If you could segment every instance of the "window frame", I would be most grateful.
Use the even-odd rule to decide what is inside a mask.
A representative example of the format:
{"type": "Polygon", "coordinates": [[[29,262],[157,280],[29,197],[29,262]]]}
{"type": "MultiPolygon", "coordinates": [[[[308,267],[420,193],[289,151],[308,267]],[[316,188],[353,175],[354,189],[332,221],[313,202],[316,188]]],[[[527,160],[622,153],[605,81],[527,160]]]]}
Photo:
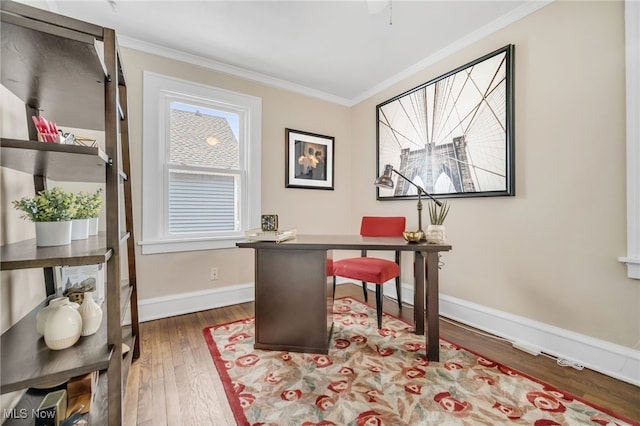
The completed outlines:
{"type": "Polygon", "coordinates": [[[244,239],[244,230],[258,227],[261,208],[261,98],[235,92],[148,71],[143,72],[143,130],[142,153],[143,172],[142,209],[142,254],[150,254],[228,248],[235,247],[235,243],[244,239]],[[169,156],[170,143],[169,136],[169,110],[171,102],[187,102],[209,108],[231,111],[241,116],[239,133],[240,153],[240,230],[210,235],[177,236],[169,234],[168,223],[168,175],[165,170],[170,169],[169,156]]]}

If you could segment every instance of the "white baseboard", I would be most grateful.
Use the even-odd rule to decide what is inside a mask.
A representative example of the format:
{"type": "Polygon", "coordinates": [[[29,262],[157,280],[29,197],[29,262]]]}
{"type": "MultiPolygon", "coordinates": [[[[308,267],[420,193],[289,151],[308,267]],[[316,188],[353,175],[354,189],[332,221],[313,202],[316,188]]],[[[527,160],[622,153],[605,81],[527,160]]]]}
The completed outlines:
{"type": "Polygon", "coordinates": [[[146,299],[141,299],[138,304],[139,308],[139,321],[142,322],[200,311],[249,302],[254,300],[254,285],[251,283],[237,285],[216,289],[185,293],[146,299]]]}
{"type": "Polygon", "coordinates": [[[558,358],[576,361],[581,365],[609,376],[635,385],[640,387],[640,351],[543,323],[526,318],[507,313],[445,295],[440,295],[440,315],[504,338],[513,342],[518,341],[538,348],[543,352],[558,358]]]}
{"type": "MultiPolygon", "coordinates": [[[[556,327],[445,295],[440,295],[440,315],[503,338],[526,346],[539,348],[541,352],[557,357],[574,361],[588,368],[625,382],[640,386],[640,351],[556,327]]],[[[254,300],[254,284],[250,283],[210,290],[139,300],[139,318],[141,322],[247,302],[254,300]]],[[[413,301],[413,284],[403,283],[402,288],[402,302],[412,305],[413,301]]],[[[386,296],[396,299],[395,287],[392,281],[384,287],[386,296]]],[[[349,283],[353,280],[337,278],[337,284],[349,283]]],[[[372,284],[369,289],[375,290],[372,284]]]]}

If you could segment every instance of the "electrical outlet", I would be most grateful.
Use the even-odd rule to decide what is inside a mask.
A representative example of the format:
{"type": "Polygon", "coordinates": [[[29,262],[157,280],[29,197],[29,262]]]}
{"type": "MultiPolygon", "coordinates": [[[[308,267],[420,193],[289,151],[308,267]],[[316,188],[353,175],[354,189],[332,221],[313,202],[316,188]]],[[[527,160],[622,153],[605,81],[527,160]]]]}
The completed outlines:
{"type": "Polygon", "coordinates": [[[210,271],[210,280],[218,280],[218,268],[216,267],[212,267],[210,271]]]}

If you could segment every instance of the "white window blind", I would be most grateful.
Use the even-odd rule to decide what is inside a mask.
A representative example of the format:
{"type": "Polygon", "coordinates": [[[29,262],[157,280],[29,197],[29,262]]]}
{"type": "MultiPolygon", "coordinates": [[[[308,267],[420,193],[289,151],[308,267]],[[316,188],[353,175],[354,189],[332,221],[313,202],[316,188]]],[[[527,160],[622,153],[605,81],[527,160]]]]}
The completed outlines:
{"type": "Polygon", "coordinates": [[[214,233],[238,230],[239,220],[236,199],[239,187],[237,176],[207,173],[182,172],[178,170],[169,170],[169,232],[173,234],[214,233]]]}

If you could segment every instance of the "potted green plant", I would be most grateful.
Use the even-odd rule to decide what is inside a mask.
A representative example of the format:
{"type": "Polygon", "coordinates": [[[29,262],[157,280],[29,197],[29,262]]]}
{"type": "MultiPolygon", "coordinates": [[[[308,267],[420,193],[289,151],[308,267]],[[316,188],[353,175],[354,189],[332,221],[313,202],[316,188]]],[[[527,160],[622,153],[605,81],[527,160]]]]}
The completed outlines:
{"type": "Polygon", "coordinates": [[[72,233],[72,240],[79,239],[86,239],[90,235],[96,235],[98,226],[98,214],[103,201],[100,195],[101,189],[92,194],[83,192],[76,194],[76,210],[73,218],[72,233]]]}
{"type": "Polygon", "coordinates": [[[89,218],[89,235],[97,235],[98,231],[98,218],[100,210],[104,202],[101,196],[102,188],[100,188],[94,193],[89,195],[86,201],[89,218]]]}
{"type": "Polygon", "coordinates": [[[87,205],[88,193],[80,192],[74,195],[76,204],[75,212],[72,218],[72,234],[71,239],[74,240],[87,239],[89,234],[89,210],[87,205]]]}
{"type": "Polygon", "coordinates": [[[450,206],[446,201],[441,201],[441,205],[439,207],[435,202],[431,201],[428,207],[430,222],[425,233],[426,240],[430,243],[440,244],[444,242],[446,238],[446,230],[444,226],[444,222],[449,212],[450,206]]]}
{"type": "Polygon", "coordinates": [[[36,227],[36,246],[53,246],[69,244],[71,240],[71,218],[74,216],[76,207],[75,194],[69,193],[64,191],[58,187],[51,188],[40,191],[32,198],[24,197],[22,199],[13,201],[13,204],[16,209],[22,212],[22,218],[33,221],[36,227]]]}

